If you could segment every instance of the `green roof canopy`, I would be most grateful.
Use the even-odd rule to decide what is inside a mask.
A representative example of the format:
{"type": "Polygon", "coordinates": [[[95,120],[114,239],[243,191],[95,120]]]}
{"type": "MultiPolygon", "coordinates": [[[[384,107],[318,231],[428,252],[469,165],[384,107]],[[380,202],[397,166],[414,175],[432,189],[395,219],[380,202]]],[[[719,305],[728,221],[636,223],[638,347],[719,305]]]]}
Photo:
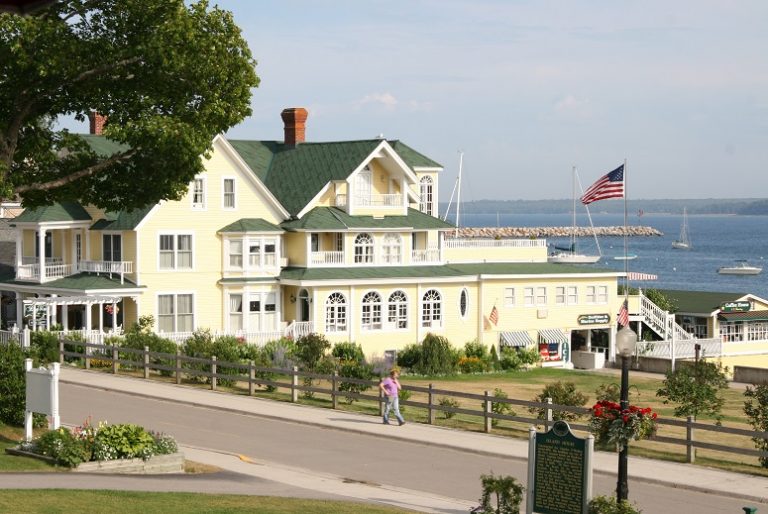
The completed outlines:
{"type": "Polygon", "coordinates": [[[12,221],[17,222],[46,222],[69,221],[91,221],[91,217],[83,207],[79,203],[73,202],[64,202],[31,209],[26,209],[12,221]]]}
{"type": "Polygon", "coordinates": [[[726,302],[733,302],[747,295],[745,293],[723,292],[691,291],[679,290],[666,290],[658,290],[670,299],[676,307],[676,312],[695,314],[709,314],[719,309],[722,304],[726,302]]]}
{"type": "Polygon", "coordinates": [[[221,233],[235,233],[258,232],[284,232],[281,228],[261,218],[245,218],[236,221],[218,230],[221,233]]]}
{"type": "Polygon", "coordinates": [[[449,223],[411,208],[408,209],[408,214],[404,216],[385,216],[381,218],[375,218],[371,216],[352,216],[340,209],[333,207],[315,207],[301,218],[297,220],[292,220],[281,223],[281,227],[290,231],[308,230],[319,231],[341,231],[349,229],[447,229],[456,228],[449,223]]]}
{"type": "Polygon", "coordinates": [[[105,218],[97,221],[91,226],[91,230],[107,230],[111,231],[128,230],[134,230],[145,217],[147,216],[154,206],[145,206],[145,207],[128,211],[110,212],[105,214],[105,218]]]}

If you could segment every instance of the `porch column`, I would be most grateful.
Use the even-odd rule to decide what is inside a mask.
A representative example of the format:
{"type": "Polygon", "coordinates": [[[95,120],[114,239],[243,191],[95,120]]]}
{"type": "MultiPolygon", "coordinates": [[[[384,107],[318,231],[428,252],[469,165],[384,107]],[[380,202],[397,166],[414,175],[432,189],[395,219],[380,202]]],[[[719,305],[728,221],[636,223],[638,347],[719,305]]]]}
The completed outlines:
{"type": "Polygon", "coordinates": [[[63,328],[65,332],[69,330],[68,311],[68,304],[64,304],[60,307],[62,307],[62,322],[63,328]]]}
{"type": "Polygon", "coordinates": [[[41,283],[45,282],[46,261],[45,246],[45,238],[46,232],[44,228],[40,227],[38,231],[39,263],[39,282],[41,283]]]}
{"type": "MultiPolygon", "coordinates": [[[[58,323],[57,314],[57,310],[58,304],[56,303],[52,303],[54,304],[50,304],[49,311],[49,326],[54,326],[58,323]]],[[[53,294],[50,296],[53,298],[57,297],[57,295],[53,294]]]]}
{"type": "Polygon", "coordinates": [[[89,302],[84,305],[85,311],[85,325],[84,329],[90,331],[92,326],[92,306],[89,302]]]}
{"type": "Polygon", "coordinates": [[[31,304],[32,313],[31,316],[31,321],[32,329],[33,331],[37,331],[37,303],[33,301],[31,304]]]}
{"type": "Polygon", "coordinates": [[[610,361],[615,362],[616,360],[616,326],[611,326],[609,329],[609,348],[608,357],[610,361]]]}
{"type": "Polygon", "coordinates": [[[15,292],[16,306],[16,324],[19,329],[20,330],[24,328],[23,323],[23,301],[21,293],[17,291],[15,292]]]}
{"type": "Polygon", "coordinates": [[[98,303],[99,321],[99,332],[103,334],[104,310],[104,304],[102,303],[98,303]]]}
{"type": "Polygon", "coordinates": [[[113,300],[112,305],[112,331],[115,332],[117,327],[117,305],[113,300]]]}
{"type": "Polygon", "coordinates": [[[592,346],[592,329],[588,329],[587,331],[586,340],[586,350],[591,352],[592,346]]]}

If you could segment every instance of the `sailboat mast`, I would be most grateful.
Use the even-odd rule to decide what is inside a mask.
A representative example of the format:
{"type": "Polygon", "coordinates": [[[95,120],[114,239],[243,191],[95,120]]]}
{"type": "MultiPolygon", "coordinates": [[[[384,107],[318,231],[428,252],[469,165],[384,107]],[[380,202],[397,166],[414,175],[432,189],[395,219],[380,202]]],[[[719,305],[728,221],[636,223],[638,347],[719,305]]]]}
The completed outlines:
{"type": "Polygon", "coordinates": [[[459,220],[461,200],[460,201],[461,193],[461,181],[463,162],[463,152],[460,152],[460,158],[458,176],[458,191],[457,195],[456,216],[456,222],[455,237],[458,237],[459,220]]]}
{"type": "Polygon", "coordinates": [[[576,239],[576,169],[575,164],[572,168],[572,220],[571,239],[570,237],[571,245],[571,252],[575,253],[576,245],[575,247],[576,239]]]}

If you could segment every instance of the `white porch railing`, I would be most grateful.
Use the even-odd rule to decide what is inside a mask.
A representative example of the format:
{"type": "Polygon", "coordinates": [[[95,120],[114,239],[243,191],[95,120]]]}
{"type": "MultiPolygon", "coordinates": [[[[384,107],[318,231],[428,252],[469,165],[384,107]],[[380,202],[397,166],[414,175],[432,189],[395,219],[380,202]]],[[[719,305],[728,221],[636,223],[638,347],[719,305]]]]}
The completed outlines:
{"type": "Polygon", "coordinates": [[[445,248],[453,249],[454,248],[464,249],[485,248],[535,248],[546,247],[546,239],[492,239],[470,238],[447,238],[444,242],[445,248]]]}
{"type": "MultiPolygon", "coordinates": [[[[363,207],[367,206],[376,207],[401,207],[403,204],[403,195],[398,192],[393,194],[376,194],[356,196],[352,197],[351,205],[363,207]]],[[[337,194],[335,197],[335,207],[345,207],[350,204],[350,197],[346,194],[337,194]]]]}
{"type": "Polygon", "coordinates": [[[422,249],[412,250],[412,257],[411,259],[413,263],[440,263],[440,248],[429,248],[427,249],[422,249]]]}
{"type": "Polygon", "coordinates": [[[677,340],[694,340],[694,336],[689,333],[681,326],[675,322],[674,315],[667,312],[660,308],[644,295],[640,295],[640,315],[644,317],[643,321],[663,339],[673,338],[677,340]]]}
{"type": "Polygon", "coordinates": [[[343,264],[344,260],[344,251],[320,251],[316,252],[311,252],[311,264],[343,264]]]}
{"type": "MultiPolygon", "coordinates": [[[[45,280],[47,281],[62,278],[74,274],[75,270],[74,266],[70,264],[45,265],[45,280]]],[[[22,264],[17,269],[16,278],[20,280],[40,280],[40,268],[39,264],[22,264]]]]}
{"type": "MultiPolygon", "coordinates": [[[[120,275],[121,283],[125,280],[123,275],[133,273],[133,261],[80,261],[77,265],[71,264],[65,264],[59,259],[46,259],[45,272],[45,281],[49,281],[66,277],[81,272],[116,274],[120,275]]],[[[22,264],[17,267],[16,272],[16,279],[21,280],[28,280],[41,281],[39,261],[35,259],[30,263],[22,264]]]]}
{"type": "Polygon", "coordinates": [[[313,322],[309,321],[305,322],[300,322],[294,321],[289,324],[286,328],[284,332],[285,337],[289,337],[295,340],[299,338],[307,335],[314,332],[314,326],[313,322]]]}
{"type": "Polygon", "coordinates": [[[710,338],[706,339],[682,340],[644,341],[638,341],[636,353],[639,356],[669,359],[672,363],[673,370],[677,359],[688,359],[695,358],[696,352],[696,345],[700,344],[701,355],[707,357],[719,357],[723,355],[723,344],[720,338],[710,338]]]}

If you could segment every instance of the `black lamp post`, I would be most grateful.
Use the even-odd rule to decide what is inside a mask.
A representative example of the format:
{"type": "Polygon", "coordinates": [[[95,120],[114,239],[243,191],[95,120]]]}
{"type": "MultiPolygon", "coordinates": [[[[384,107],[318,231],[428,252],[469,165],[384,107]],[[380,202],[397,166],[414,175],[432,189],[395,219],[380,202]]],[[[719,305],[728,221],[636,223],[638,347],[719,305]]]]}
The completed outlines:
{"type": "MultiPolygon", "coordinates": [[[[626,325],[618,331],[616,335],[616,343],[617,351],[621,358],[621,376],[620,407],[622,411],[629,409],[628,394],[629,396],[629,360],[635,349],[637,341],[637,334],[626,325]]],[[[628,443],[622,447],[619,455],[618,472],[618,476],[616,492],[617,503],[628,499],[628,443]]]]}

